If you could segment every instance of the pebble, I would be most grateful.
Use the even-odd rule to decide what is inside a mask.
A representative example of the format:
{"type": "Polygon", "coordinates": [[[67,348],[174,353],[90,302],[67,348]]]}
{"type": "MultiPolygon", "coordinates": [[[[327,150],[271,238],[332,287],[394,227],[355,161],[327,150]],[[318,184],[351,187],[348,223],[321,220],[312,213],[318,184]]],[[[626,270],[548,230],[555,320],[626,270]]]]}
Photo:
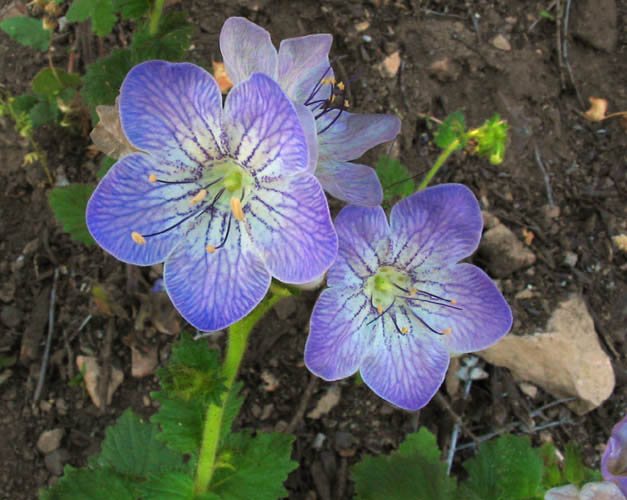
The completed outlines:
{"type": "Polygon", "coordinates": [[[400,51],[397,50],[391,54],[385,57],[380,67],[385,76],[392,78],[396,76],[400,67],[401,63],[400,51]]]}
{"type": "Polygon", "coordinates": [[[563,257],[563,264],[568,267],[573,268],[575,267],[578,261],[578,256],[575,252],[571,251],[565,251],[563,257]]]}
{"type": "Polygon", "coordinates": [[[65,430],[62,428],[58,428],[50,430],[44,431],[40,436],[37,442],[37,447],[40,452],[44,454],[48,454],[55,450],[59,448],[61,441],[65,434],[65,430]]]}
{"type": "Polygon", "coordinates": [[[71,456],[69,452],[65,448],[61,448],[54,451],[47,455],[44,459],[44,463],[49,472],[57,476],[62,475],[63,471],[63,466],[70,461],[71,456]]]}
{"type": "Polygon", "coordinates": [[[482,239],[479,250],[482,255],[486,258],[488,268],[492,276],[499,278],[506,277],[517,271],[528,267],[534,264],[536,260],[536,256],[529,248],[525,247],[515,234],[503,224],[498,224],[485,232],[482,239]]]}
{"type": "Polygon", "coordinates": [[[512,48],[510,43],[504,35],[500,34],[499,34],[492,39],[491,44],[496,48],[503,51],[511,51],[511,47],[512,48]]]}

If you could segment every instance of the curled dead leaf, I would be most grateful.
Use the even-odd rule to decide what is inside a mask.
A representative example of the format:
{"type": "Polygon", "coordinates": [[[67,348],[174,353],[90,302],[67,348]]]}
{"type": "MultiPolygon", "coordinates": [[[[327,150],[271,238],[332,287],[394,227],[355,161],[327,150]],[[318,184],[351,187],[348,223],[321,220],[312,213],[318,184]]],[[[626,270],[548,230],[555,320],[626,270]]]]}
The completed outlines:
{"type": "Polygon", "coordinates": [[[120,123],[118,98],[116,98],[116,102],[114,106],[101,105],[96,107],[96,113],[98,114],[100,121],[92,131],[90,135],[96,149],[113,158],[118,159],[131,153],[138,151],[130,144],[123,131],[120,123]]]}
{"type": "Polygon", "coordinates": [[[583,115],[589,120],[595,122],[601,121],[605,119],[608,106],[607,100],[600,98],[590,97],[589,100],[590,104],[590,108],[583,115]]]}

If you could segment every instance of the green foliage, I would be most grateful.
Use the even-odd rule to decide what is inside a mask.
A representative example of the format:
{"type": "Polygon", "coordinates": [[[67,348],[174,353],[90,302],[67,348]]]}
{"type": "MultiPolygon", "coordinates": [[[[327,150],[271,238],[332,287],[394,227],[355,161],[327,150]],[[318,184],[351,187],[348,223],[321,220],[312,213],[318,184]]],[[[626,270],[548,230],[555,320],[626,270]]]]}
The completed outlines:
{"type": "Polygon", "coordinates": [[[126,20],[130,19],[137,20],[149,13],[150,7],[150,0],[114,0],[114,4],[117,11],[121,13],[122,19],[126,20]]]}
{"type": "Polygon", "coordinates": [[[475,153],[482,157],[488,157],[491,163],[497,165],[503,162],[507,137],[508,125],[502,120],[498,114],[496,114],[484,123],[476,132],[475,138],[477,145],[475,149],[475,153]]]}
{"type": "Polygon", "coordinates": [[[383,155],[378,161],[376,167],[376,172],[383,188],[384,201],[390,201],[399,198],[403,198],[414,193],[417,188],[413,179],[405,166],[404,166],[397,160],[383,155]]]}
{"type": "Polygon", "coordinates": [[[242,382],[235,382],[228,395],[225,405],[221,429],[220,432],[220,445],[223,444],[226,437],[231,432],[233,423],[241,408],[244,401],[243,397],[239,395],[243,386],[242,382]]]}
{"type": "Polygon", "coordinates": [[[585,483],[602,480],[600,472],[597,470],[592,470],[584,466],[580,448],[576,444],[571,442],[566,445],[564,452],[565,457],[563,469],[563,483],[573,484],[580,487],[585,483]]]}
{"type": "Polygon", "coordinates": [[[154,35],[150,35],[149,28],[147,23],[139,27],[133,36],[131,47],[135,59],[139,62],[154,59],[158,59],[172,61],[179,61],[183,59],[185,52],[190,47],[192,32],[192,27],[186,19],[185,14],[178,12],[174,12],[162,18],[157,31],[154,35]]]}
{"type": "Polygon", "coordinates": [[[85,218],[85,212],[88,200],[94,190],[95,186],[91,184],[75,184],[65,187],[57,187],[52,189],[49,193],[49,202],[57,220],[60,222],[65,232],[70,234],[71,238],[76,241],[81,242],[89,246],[94,243],[94,241],[87,229],[85,218]]]}
{"type": "Polygon", "coordinates": [[[115,164],[117,160],[108,156],[104,156],[101,161],[99,170],[98,171],[96,175],[97,175],[97,179],[100,180],[104,177],[111,167],[115,164]]]}
{"type": "Polygon", "coordinates": [[[134,500],[136,497],[127,483],[113,471],[109,469],[75,469],[66,465],[64,473],[57,484],[46,490],[40,490],[39,495],[40,500],[92,500],[96,499],[119,500],[134,500]]]}
{"type": "Polygon", "coordinates": [[[88,65],[86,73],[83,77],[83,85],[82,94],[89,107],[93,111],[97,105],[113,105],[118,94],[123,80],[134,64],[133,58],[130,49],[116,49],[107,57],[98,59],[95,63],[88,65]]]}
{"type": "Polygon", "coordinates": [[[352,473],[355,483],[358,500],[406,500],[412,498],[423,500],[457,500],[455,480],[447,476],[446,465],[439,462],[440,452],[434,435],[422,427],[418,433],[408,435],[397,451],[388,456],[366,457],[352,468],[352,473]]]}
{"type": "Polygon", "coordinates": [[[61,69],[48,67],[40,71],[34,78],[31,85],[35,94],[45,97],[51,98],[59,96],[63,90],[68,88],[77,89],[80,87],[81,83],[80,75],[72,73],[68,73],[61,69]]]}
{"type": "Polygon", "coordinates": [[[26,17],[14,17],[5,20],[0,23],[0,28],[8,34],[12,38],[23,45],[29,46],[42,51],[48,50],[51,38],[51,31],[43,29],[42,20],[26,17]]]}
{"type": "Polygon", "coordinates": [[[170,397],[166,392],[152,392],[151,397],[160,403],[159,411],[151,418],[152,422],[160,425],[161,431],[157,438],[166,443],[170,449],[189,454],[195,454],[199,451],[202,435],[203,423],[206,411],[204,406],[198,401],[187,401],[174,397],[170,397]]]}
{"type": "Polygon", "coordinates": [[[287,479],[287,475],[299,465],[290,459],[294,436],[278,433],[259,433],[254,437],[246,431],[228,435],[218,456],[217,469],[213,475],[209,490],[223,500],[241,500],[245,499],[266,500],[274,500],[288,495],[282,483],[287,479]]]}
{"type": "Polygon", "coordinates": [[[102,37],[110,34],[114,25],[117,20],[116,9],[112,0],[74,0],[67,12],[66,17],[71,22],[82,22],[91,17],[92,29],[98,36],[102,37]]]}
{"type": "Polygon", "coordinates": [[[535,498],[539,494],[541,481],[543,476],[543,463],[537,451],[532,448],[530,443],[527,439],[511,435],[504,435],[496,439],[482,444],[476,457],[469,459],[464,464],[464,468],[469,472],[469,480],[466,485],[480,500],[511,500],[535,498]]]}
{"type": "Polygon", "coordinates": [[[457,111],[447,116],[443,123],[440,126],[435,135],[435,142],[437,146],[443,149],[447,149],[457,141],[457,145],[453,149],[458,150],[466,146],[467,140],[465,118],[463,112],[457,111]]]}

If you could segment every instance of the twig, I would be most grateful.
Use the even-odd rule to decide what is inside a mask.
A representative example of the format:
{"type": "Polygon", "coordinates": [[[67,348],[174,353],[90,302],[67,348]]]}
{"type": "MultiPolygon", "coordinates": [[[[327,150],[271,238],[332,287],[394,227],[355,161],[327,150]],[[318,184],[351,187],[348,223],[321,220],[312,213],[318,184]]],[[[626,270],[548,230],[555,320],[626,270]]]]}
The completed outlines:
{"type": "Polygon", "coordinates": [[[318,384],[318,377],[310,374],[310,379],[308,384],[302,396],[297,410],[288,424],[286,428],[285,433],[289,434],[293,433],[296,427],[303,417],[309,401],[316,389],[318,384]]]}
{"type": "Polygon", "coordinates": [[[576,95],[580,105],[582,109],[586,108],[585,104],[577,86],[575,82],[572,70],[568,58],[568,35],[569,17],[571,5],[571,0],[567,0],[566,9],[564,15],[564,22],[563,45],[562,50],[564,62],[566,66],[571,84],[575,90],[576,95]]]}
{"type": "MultiPolygon", "coordinates": [[[[447,461],[447,475],[451,475],[450,474],[455,453],[457,449],[457,439],[458,441],[460,426],[463,430],[464,428],[461,423],[461,419],[458,420],[460,421],[455,423],[453,428],[447,461]]],[[[470,391],[473,379],[469,378],[466,383],[463,399],[466,399],[470,391]]],[[[478,446],[479,442],[478,438],[471,432],[464,429],[473,440],[473,443],[478,446]]]]}
{"type": "Polygon", "coordinates": [[[562,90],[565,89],[565,80],[563,68],[564,68],[564,64],[562,51],[561,34],[561,16],[562,18],[561,0],[557,0],[557,14],[555,18],[556,22],[556,42],[558,58],[558,65],[560,81],[560,87],[562,90]]]}
{"type": "Polygon", "coordinates": [[[39,400],[43,386],[49,360],[50,350],[54,328],[54,320],[55,316],[54,312],[56,297],[56,289],[59,273],[59,269],[56,267],[53,279],[53,284],[51,289],[48,319],[48,333],[41,367],[39,377],[33,398],[33,402],[37,402],[39,400]]]}
{"type": "Polygon", "coordinates": [[[101,365],[101,376],[98,382],[97,390],[101,401],[100,411],[102,415],[105,411],[108,403],[108,390],[110,382],[112,370],[111,367],[111,351],[113,335],[115,328],[115,318],[110,318],[107,325],[104,342],[102,347],[100,359],[101,365]]]}
{"type": "Polygon", "coordinates": [[[341,460],[338,477],[336,485],[336,500],[343,500],[347,481],[348,471],[348,461],[346,457],[341,457],[341,460]]]}
{"type": "MultiPolygon", "coordinates": [[[[545,16],[538,16],[538,17],[530,26],[527,32],[527,33],[531,33],[531,32],[535,27],[544,17],[545,16]]],[[[554,8],[557,2],[557,0],[553,0],[549,5],[546,10],[546,12],[548,12],[554,8]]]]}
{"type": "Polygon", "coordinates": [[[551,206],[555,206],[550,185],[550,180],[547,172],[542,161],[539,149],[537,145],[538,144],[534,144],[535,156],[536,161],[543,175],[546,188],[547,195],[548,201],[551,206]]]}

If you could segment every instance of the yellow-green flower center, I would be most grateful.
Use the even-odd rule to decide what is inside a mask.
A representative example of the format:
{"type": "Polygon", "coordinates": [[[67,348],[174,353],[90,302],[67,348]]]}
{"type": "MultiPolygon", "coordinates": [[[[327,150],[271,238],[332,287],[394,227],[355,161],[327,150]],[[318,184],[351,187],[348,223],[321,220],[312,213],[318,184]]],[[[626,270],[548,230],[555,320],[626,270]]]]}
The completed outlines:
{"type": "Polygon", "coordinates": [[[380,313],[392,305],[396,296],[402,294],[407,285],[409,279],[406,273],[398,270],[390,266],[385,266],[380,268],[377,272],[367,280],[365,289],[367,294],[371,297],[372,303],[380,313]]]}

